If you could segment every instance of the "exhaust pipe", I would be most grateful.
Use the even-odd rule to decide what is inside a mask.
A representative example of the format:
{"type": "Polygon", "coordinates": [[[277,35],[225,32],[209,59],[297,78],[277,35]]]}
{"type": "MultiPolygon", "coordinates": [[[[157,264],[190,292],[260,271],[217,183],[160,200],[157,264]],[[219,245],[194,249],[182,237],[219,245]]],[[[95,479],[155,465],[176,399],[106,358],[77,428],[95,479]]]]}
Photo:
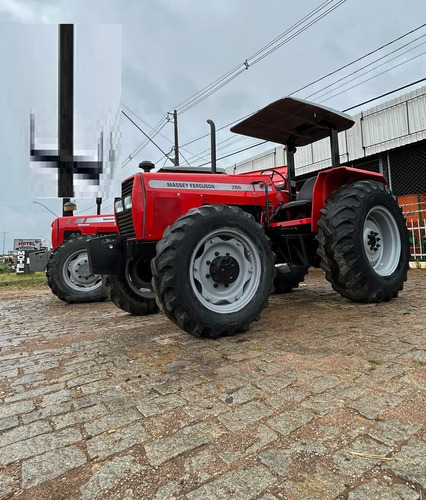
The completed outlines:
{"type": "Polygon", "coordinates": [[[215,125],[213,121],[209,119],[207,122],[210,125],[211,129],[211,173],[214,174],[216,173],[216,132],[215,125]]]}

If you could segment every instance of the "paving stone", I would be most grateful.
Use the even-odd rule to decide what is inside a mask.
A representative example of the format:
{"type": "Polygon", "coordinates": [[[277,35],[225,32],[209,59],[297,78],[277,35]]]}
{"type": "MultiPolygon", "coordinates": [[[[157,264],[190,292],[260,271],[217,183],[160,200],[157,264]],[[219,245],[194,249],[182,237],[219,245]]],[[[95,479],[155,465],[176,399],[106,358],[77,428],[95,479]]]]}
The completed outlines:
{"type": "Polygon", "coordinates": [[[196,455],[186,460],[184,467],[187,472],[198,472],[204,469],[214,460],[214,456],[208,450],[204,450],[196,455]]]}
{"type": "Polygon", "coordinates": [[[142,479],[141,473],[143,469],[142,465],[138,463],[135,457],[129,456],[122,457],[117,457],[103,464],[100,469],[95,472],[87,483],[80,487],[81,495],[81,500],[90,500],[103,497],[105,495],[111,490],[123,479],[133,474],[138,474],[138,482],[142,479]]]}
{"type": "Polygon", "coordinates": [[[27,390],[26,389],[21,393],[5,398],[5,402],[9,403],[10,402],[19,401],[25,399],[30,399],[35,398],[39,396],[60,390],[63,386],[63,384],[49,384],[51,385],[46,385],[39,387],[35,389],[27,390]]]}
{"type": "Polygon", "coordinates": [[[335,395],[340,398],[345,398],[353,400],[365,395],[372,390],[367,387],[360,385],[358,381],[357,385],[349,385],[339,388],[335,390],[335,395]]]}
{"type": "Polygon", "coordinates": [[[318,393],[322,393],[326,390],[336,386],[340,383],[340,381],[339,377],[331,375],[327,376],[326,376],[318,378],[311,382],[310,384],[314,392],[318,393]]]}
{"type": "Polygon", "coordinates": [[[106,432],[112,429],[117,429],[135,421],[143,418],[140,412],[134,409],[127,409],[124,411],[104,416],[100,418],[84,424],[86,430],[88,434],[94,436],[101,433],[106,432]]]}
{"type": "Polygon", "coordinates": [[[24,461],[22,465],[22,488],[26,489],[35,486],[48,480],[53,479],[61,475],[86,463],[87,459],[85,455],[81,449],[75,446],[70,446],[50,451],[45,453],[24,461]]]}
{"type": "Polygon", "coordinates": [[[146,417],[153,416],[178,407],[186,405],[186,400],[176,394],[171,394],[164,396],[150,396],[145,398],[141,398],[137,400],[136,406],[139,411],[146,417]]]}
{"type": "Polygon", "coordinates": [[[286,389],[278,394],[269,396],[266,401],[274,408],[279,408],[286,404],[290,401],[299,402],[305,399],[309,394],[305,392],[295,390],[290,388],[286,388],[286,389]]]}
{"type": "Polygon", "coordinates": [[[261,466],[251,467],[244,466],[223,475],[219,478],[209,483],[205,484],[196,490],[188,493],[187,496],[188,500],[227,500],[231,498],[234,500],[247,500],[257,497],[265,489],[274,482],[275,478],[266,468],[261,466]]]}
{"type": "Polygon", "coordinates": [[[260,388],[269,392],[285,392],[287,391],[282,391],[293,383],[295,379],[293,377],[285,376],[270,376],[272,377],[267,377],[261,380],[256,382],[256,386],[260,388]]]}
{"type": "Polygon", "coordinates": [[[322,393],[311,397],[302,402],[301,406],[308,408],[314,411],[322,416],[326,415],[332,411],[343,406],[344,406],[344,402],[340,399],[334,394],[326,393],[322,393]]]}
{"type": "Polygon", "coordinates": [[[212,423],[199,423],[194,425],[185,427],[179,430],[170,436],[145,444],[145,450],[150,464],[154,466],[158,466],[165,462],[186,452],[197,448],[211,442],[225,432],[212,423]]]}
{"type": "Polygon", "coordinates": [[[361,475],[381,462],[378,459],[370,458],[352,454],[351,452],[360,453],[368,455],[388,457],[392,453],[392,448],[381,443],[379,443],[367,437],[360,437],[350,445],[334,454],[333,460],[338,467],[340,472],[346,475],[356,477],[361,475]]]}
{"type": "Polygon", "coordinates": [[[419,500],[420,498],[419,493],[418,493],[409,487],[405,485],[396,484],[391,486],[387,486],[378,484],[377,481],[370,481],[357,487],[347,495],[348,500],[419,500]]]}
{"type": "Polygon", "coordinates": [[[109,377],[106,371],[102,371],[94,372],[90,372],[92,373],[81,376],[75,377],[71,379],[66,383],[67,387],[71,389],[77,387],[102,380],[108,380],[109,377]]]}
{"type": "Polygon", "coordinates": [[[61,403],[59,404],[50,405],[43,408],[39,408],[35,411],[25,414],[21,417],[24,424],[28,424],[32,422],[45,419],[54,416],[66,413],[71,411],[71,403],[61,403]]]}
{"type": "Polygon", "coordinates": [[[369,395],[352,402],[350,406],[359,412],[363,416],[369,419],[374,419],[381,414],[390,408],[396,406],[402,402],[404,399],[398,396],[386,393],[377,393],[375,394],[369,395]]]}
{"type": "Polygon", "coordinates": [[[242,404],[252,400],[261,398],[263,392],[251,385],[247,386],[236,390],[230,393],[221,395],[220,399],[228,404],[242,404]]]}
{"type": "Polygon", "coordinates": [[[30,401],[21,401],[21,402],[10,404],[0,404],[0,419],[4,419],[10,417],[15,416],[19,414],[26,413],[33,410],[36,406],[30,401]]]}
{"type": "Polygon", "coordinates": [[[410,439],[406,444],[401,447],[400,451],[395,454],[396,460],[385,464],[382,467],[387,470],[391,471],[396,475],[401,477],[409,481],[413,481],[426,490],[426,463],[425,459],[426,455],[426,443],[423,442],[416,439],[410,439]]]}
{"type": "Polygon", "coordinates": [[[286,481],[284,489],[299,498],[305,500],[329,500],[334,499],[345,492],[346,486],[344,479],[336,476],[332,471],[319,467],[317,471],[305,476],[302,480],[296,481],[286,481]]]}
{"type": "Polygon", "coordinates": [[[40,421],[27,425],[21,426],[8,431],[4,432],[0,435],[0,448],[8,445],[14,443],[28,439],[35,436],[49,432],[52,430],[51,427],[47,421],[40,421]]]}
{"type": "Polygon", "coordinates": [[[66,429],[61,431],[37,436],[5,446],[0,448],[0,464],[8,464],[18,460],[22,460],[37,455],[39,455],[53,449],[64,447],[76,443],[82,439],[81,433],[76,429],[66,429]]]}
{"type": "Polygon", "coordinates": [[[176,499],[176,497],[172,494],[176,493],[179,488],[179,483],[176,481],[172,481],[160,486],[157,490],[153,498],[153,500],[165,500],[176,499]]]}
{"type": "Polygon", "coordinates": [[[302,426],[310,422],[314,418],[314,414],[308,410],[298,409],[293,409],[282,413],[277,416],[270,419],[267,422],[268,425],[279,432],[283,435],[287,435],[302,426]]]}
{"type": "Polygon", "coordinates": [[[114,432],[108,433],[106,432],[86,441],[88,453],[91,459],[98,458],[104,458],[113,454],[118,453],[135,445],[144,443],[149,437],[149,435],[141,423],[137,423],[128,427],[119,429],[114,432]]]}
{"type": "Polygon", "coordinates": [[[11,417],[7,417],[0,420],[0,432],[4,431],[11,428],[15,427],[19,424],[19,420],[17,416],[9,416],[11,417]]]}
{"type": "Polygon", "coordinates": [[[256,442],[252,445],[247,448],[245,452],[246,455],[257,452],[261,448],[277,439],[277,434],[265,425],[260,424],[257,429],[256,442]]]}
{"type": "Polygon", "coordinates": [[[217,416],[224,413],[231,411],[233,405],[219,401],[215,399],[204,399],[197,402],[197,406],[193,403],[184,407],[184,410],[186,414],[195,419],[199,419],[199,420],[208,418],[212,416],[217,416]]]}
{"type": "Polygon", "coordinates": [[[368,435],[374,439],[383,443],[389,446],[395,446],[398,442],[405,441],[412,435],[416,433],[422,427],[419,425],[405,424],[397,420],[388,420],[390,421],[380,422],[376,424],[369,430],[368,435]]]}
{"type": "Polygon", "coordinates": [[[17,378],[15,378],[11,384],[12,387],[19,385],[31,384],[38,381],[42,381],[46,380],[46,375],[43,373],[38,373],[36,374],[30,374],[17,378]]]}
{"type": "Polygon", "coordinates": [[[4,498],[8,495],[12,493],[13,489],[13,481],[14,483],[13,477],[7,475],[1,472],[0,473],[0,498],[4,498]]]}
{"type": "Polygon", "coordinates": [[[234,390],[238,388],[243,387],[252,382],[254,378],[256,378],[254,374],[250,373],[240,373],[236,370],[233,376],[226,377],[218,380],[218,384],[222,385],[225,389],[230,390],[234,390]]]}
{"type": "Polygon", "coordinates": [[[115,389],[105,392],[101,393],[91,394],[73,400],[73,406],[77,409],[83,408],[96,405],[100,403],[106,403],[114,399],[119,399],[124,397],[128,397],[124,390],[120,388],[121,389],[115,389]]]}
{"type": "Polygon", "coordinates": [[[283,477],[287,477],[292,462],[291,459],[291,454],[289,450],[285,450],[276,448],[272,448],[262,452],[259,456],[259,458],[262,463],[267,466],[273,470],[278,474],[283,477]]]}
{"type": "Polygon", "coordinates": [[[56,429],[61,429],[75,424],[89,422],[104,415],[108,413],[107,408],[102,404],[97,404],[97,405],[72,411],[63,415],[55,416],[51,419],[56,429]]]}
{"type": "Polygon", "coordinates": [[[265,404],[258,402],[250,402],[243,405],[236,406],[234,410],[219,416],[218,418],[229,430],[234,431],[240,430],[257,421],[272,414],[272,412],[265,404]]]}

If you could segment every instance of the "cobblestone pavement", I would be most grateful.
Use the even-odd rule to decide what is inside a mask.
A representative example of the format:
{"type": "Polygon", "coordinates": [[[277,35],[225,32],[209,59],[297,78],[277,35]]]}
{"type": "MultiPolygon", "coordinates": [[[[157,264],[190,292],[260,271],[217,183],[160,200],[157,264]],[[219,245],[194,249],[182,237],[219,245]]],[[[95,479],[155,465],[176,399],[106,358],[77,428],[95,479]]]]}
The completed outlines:
{"type": "Polygon", "coordinates": [[[363,305],[351,303],[333,292],[320,271],[310,273],[305,283],[291,295],[275,295],[259,321],[244,334],[215,341],[192,338],[170,323],[164,316],[134,317],[119,310],[111,303],[68,305],[60,301],[45,288],[7,289],[0,290],[0,498],[41,499],[186,499],[190,500],[227,499],[347,499],[351,500],[426,499],[426,311],[425,270],[412,270],[405,288],[398,299],[386,304],[363,305]]]}

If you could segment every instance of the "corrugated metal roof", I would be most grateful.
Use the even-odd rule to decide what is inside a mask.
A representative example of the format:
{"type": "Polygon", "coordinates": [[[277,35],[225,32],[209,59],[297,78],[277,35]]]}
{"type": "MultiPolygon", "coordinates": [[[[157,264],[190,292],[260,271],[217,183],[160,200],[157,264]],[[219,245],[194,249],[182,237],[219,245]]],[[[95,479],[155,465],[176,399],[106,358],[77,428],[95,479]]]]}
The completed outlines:
{"type": "MultiPolygon", "coordinates": [[[[426,139],[426,85],[411,92],[371,108],[354,116],[355,124],[351,129],[339,133],[339,139],[340,159],[342,163],[359,159],[426,139]]],[[[295,158],[296,175],[301,175],[329,167],[331,163],[329,140],[324,139],[312,144],[298,148],[295,158]]],[[[271,149],[261,155],[257,155],[256,162],[264,168],[275,166],[280,163],[264,165],[270,159],[271,149]],[[261,157],[265,157],[265,162],[261,161],[261,157]]],[[[252,160],[249,159],[236,165],[235,170],[240,172],[240,165],[244,165],[252,160]]],[[[274,152],[280,148],[274,148],[274,152]]]]}

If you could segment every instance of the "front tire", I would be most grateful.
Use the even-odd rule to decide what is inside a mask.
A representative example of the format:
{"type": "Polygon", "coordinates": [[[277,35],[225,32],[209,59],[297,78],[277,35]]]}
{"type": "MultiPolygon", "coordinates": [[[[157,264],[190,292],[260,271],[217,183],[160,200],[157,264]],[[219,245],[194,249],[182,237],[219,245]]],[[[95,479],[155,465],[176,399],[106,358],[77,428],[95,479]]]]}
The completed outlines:
{"type": "Polygon", "coordinates": [[[103,277],[105,288],[110,299],[116,306],[126,312],[137,315],[145,315],[157,313],[158,309],[151,283],[152,276],[150,266],[151,258],[143,257],[127,258],[120,267],[119,272],[115,275],[108,275],[103,277]]]}
{"type": "Polygon", "coordinates": [[[358,302],[376,302],[387,301],[397,296],[407,278],[409,263],[409,251],[408,234],[402,212],[390,190],[382,183],[368,180],[364,180],[341,188],[333,194],[321,211],[322,215],[318,223],[319,229],[317,237],[319,245],[318,252],[321,258],[321,266],[325,272],[327,280],[331,282],[333,289],[345,297],[358,302]]]}
{"type": "Polygon", "coordinates": [[[281,264],[276,264],[277,273],[274,280],[274,294],[278,294],[289,293],[299,286],[304,280],[309,268],[305,266],[290,265],[285,263],[281,264]]]}
{"type": "Polygon", "coordinates": [[[159,304],[169,319],[185,331],[195,336],[215,338],[247,330],[252,322],[260,319],[260,313],[268,304],[268,298],[271,292],[275,270],[274,265],[274,255],[263,228],[252,216],[236,207],[224,205],[206,205],[191,210],[181,217],[164,233],[163,238],[157,245],[157,255],[152,261],[153,282],[159,304]]]}
{"type": "Polygon", "coordinates": [[[85,303],[102,301],[106,299],[107,295],[102,282],[101,276],[92,274],[89,267],[86,241],[91,237],[79,235],[64,241],[60,246],[59,245],[51,255],[46,270],[47,282],[53,293],[60,299],[68,303],[85,303]]]}

